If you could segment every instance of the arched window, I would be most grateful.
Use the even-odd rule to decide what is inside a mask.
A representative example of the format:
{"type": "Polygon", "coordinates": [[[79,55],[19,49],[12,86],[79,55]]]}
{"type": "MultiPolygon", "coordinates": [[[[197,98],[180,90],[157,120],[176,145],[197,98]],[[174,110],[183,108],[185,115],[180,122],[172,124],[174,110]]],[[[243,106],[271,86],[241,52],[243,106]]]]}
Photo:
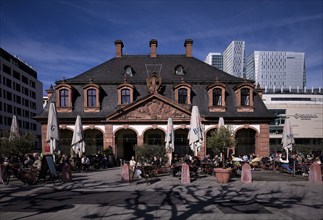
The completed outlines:
{"type": "Polygon", "coordinates": [[[130,104],[130,90],[128,89],[122,89],[121,92],[121,104],[123,105],[130,104]]]}
{"type": "Polygon", "coordinates": [[[97,84],[91,83],[89,84],[88,84],[83,87],[84,101],[84,112],[99,112],[100,110],[100,103],[99,99],[100,95],[100,88],[97,84]]]}
{"type": "Polygon", "coordinates": [[[59,90],[59,107],[69,107],[69,93],[67,89],[63,89],[59,90]]]}
{"type": "Polygon", "coordinates": [[[87,92],[87,106],[90,107],[96,107],[96,90],[94,89],[88,89],[87,92]]]}
{"type": "Polygon", "coordinates": [[[241,106],[249,106],[250,104],[250,90],[247,88],[242,88],[241,91],[241,106]]]}
{"type": "Polygon", "coordinates": [[[179,104],[187,105],[190,105],[191,103],[191,85],[183,81],[183,82],[175,86],[174,85],[175,99],[179,104]]]}
{"type": "Polygon", "coordinates": [[[226,110],[226,85],[216,80],[216,81],[214,84],[207,86],[208,96],[208,108],[210,112],[225,112],[226,110]]]}
{"type": "Polygon", "coordinates": [[[187,104],[187,89],[184,88],[180,88],[178,91],[178,103],[183,104],[187,104]]]}
{"type": "Polygon", "coordinates": [[[248,82],[243,82],[243,83],[234,87],[233,90],[235,91],[237,103],[236,102],[238,112],[253,112],[254,110],[254,86],[252,83],[248,82]]]}
{"type": "Polygon", "coordinates": [[[222,89],[218,88],[214,88],[216,89],[213,89],[213,106],[222,106],[222,89]]]}

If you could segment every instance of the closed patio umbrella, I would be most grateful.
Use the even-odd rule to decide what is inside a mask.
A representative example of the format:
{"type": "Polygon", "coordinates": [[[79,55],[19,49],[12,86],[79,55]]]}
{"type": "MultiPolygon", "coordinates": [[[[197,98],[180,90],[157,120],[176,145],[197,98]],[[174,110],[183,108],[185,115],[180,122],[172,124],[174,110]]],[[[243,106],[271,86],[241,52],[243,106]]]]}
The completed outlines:
{"type": "Polygon", "coordinates": [[[76,119],[75,126],[73,134],[72,142],[71,144],[72,148],[75,153],[84,153],[85,151],[85,144],[84,139],[83,128],[81,120],[81,116],[79,114],[76,119]]]}
{"type": "Polygon", "coordinates": [[[201,120],[199,110],[197,106],[193,106],[191,115],[190,124],[190,128],[188,136],[189,141],[189,145],[192,150],[193,150],[194,154],[194,156],[197,156],[197,152],[200,151],[200,148],[202,144],[204,137],[201,120]]]}
{"type": "Polygon", "coordinates": [[[166,151],[168,158],[168,165],[171,165],[172,157],[172,152],[174,152],[174,131],[172,118],[168,118],[167,129],[165,139],[165,145],[166,151]]]}
{"type": "Polygon", "coordinates": [[[284,162],[288,163],[289,162],[288,155],[289,151],[292,151],[293,144],[295,143],[294,138],[294,136],[291,124],[289,119],[286,118],[283,130],[282,145],[283,145],[282,147],[286,152],[286,160],[284,162]]]}
{"type": "Polygon", "coordinates": [[[56,148],[57,147],[57,143],[60,139],[59,134],[59,130],[57,114],[55,105],[54,103],[50,103],[48,116],[47,131],[46,138],[46,142],[49,142],[50,144],[50,153],[53,154],[53,152],[56,148]]]}
{"type": "Polygon", "coordinates": [[[18,124],[17,118],[16,115],[13,115],[12,121],[11,125],[10,132],[9,140],[12,140],[17,137],[20,137],[20,130],[18,124]]]}

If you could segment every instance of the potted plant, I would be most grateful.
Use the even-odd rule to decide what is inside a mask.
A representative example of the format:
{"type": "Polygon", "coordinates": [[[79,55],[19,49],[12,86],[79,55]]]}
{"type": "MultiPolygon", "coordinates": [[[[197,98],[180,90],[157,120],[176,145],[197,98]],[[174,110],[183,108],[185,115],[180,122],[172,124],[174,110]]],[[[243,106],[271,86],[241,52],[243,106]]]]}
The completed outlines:
{"type": "Polygon", "coordinates": [[[219,152],[222,153],[222,168],[215,168],[214,171],[216,175],[216,178],[219,183],[225,183],[229,182],[231,171],[231,169],[227,169],[226,166],[225,153],[227,152],[227,148],[231,147],[235,145],[235,141],[232,135],[232,131],[230,127],[228,126],[221,126],[218,130],[212,133],[211,136],[207,137],[207,147],[214,150],[219,152]]]}

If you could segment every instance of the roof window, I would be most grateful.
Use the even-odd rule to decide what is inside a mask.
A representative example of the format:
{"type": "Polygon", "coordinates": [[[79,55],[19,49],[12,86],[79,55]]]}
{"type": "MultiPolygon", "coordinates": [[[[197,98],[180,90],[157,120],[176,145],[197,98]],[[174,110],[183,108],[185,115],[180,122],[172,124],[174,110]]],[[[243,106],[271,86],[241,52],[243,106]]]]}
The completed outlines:
{"type": "Polygon", "coordinates": [[[184,67],[181,65],[179,65],[175,67],[175,74],[178,75],[184,75],[184,67]]]}

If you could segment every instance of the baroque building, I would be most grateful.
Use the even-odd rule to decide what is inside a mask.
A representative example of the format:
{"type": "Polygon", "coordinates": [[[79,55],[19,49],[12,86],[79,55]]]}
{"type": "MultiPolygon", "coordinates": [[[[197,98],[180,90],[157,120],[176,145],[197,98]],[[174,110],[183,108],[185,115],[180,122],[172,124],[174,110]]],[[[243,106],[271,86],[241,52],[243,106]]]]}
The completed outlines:
{"type": "MultiPolygon", "coordinates": [[[[154,39],[149,41],[150,53],[146,55],[124,55],[122,51],[124,46],[121,40],[115,40],[116,57],[72,78],[56,81],[56,85],[48,90],[48,102],[56,103],[60,127],[61,140],[58,148],[65,153],[70,153],[72,135],[77,114],[81,116],[84,130],[86,147],[86,154],[95,154],[97,151],[111,147],[116,155],[127,160],[134,154],[135,146],[139,146],[144,144],[165,146],[165,135],[168,117],[173,118],[175,141],[175,153],[182,155],[189,153],[188,138],[191,110],[194,105],[198,106],[201,114],[204,133],[204,143],[198,155],[202,158],[207,152],[205,138],[217,129],[219,117],[223,117],[226,125],[231,125],[237,144],[235,150],[235,154],[247,154],[254,153],[265,156],[269,154],[269,124],[273,119],[273,115],[266,107],[262,100],[262,94],[263,90],[255,86],[253,81],[233,76],[223,71],[213,67],[193,57],[192,52],[193,41],[189,39],[184,42],[185,53],[177,55],[161,55],[157,53],[158,41],[154,39]]],[[[49,104],[36,118],[42,125],[42,134],[43,152],[45,153],[48,110],[49,104]]]]}

